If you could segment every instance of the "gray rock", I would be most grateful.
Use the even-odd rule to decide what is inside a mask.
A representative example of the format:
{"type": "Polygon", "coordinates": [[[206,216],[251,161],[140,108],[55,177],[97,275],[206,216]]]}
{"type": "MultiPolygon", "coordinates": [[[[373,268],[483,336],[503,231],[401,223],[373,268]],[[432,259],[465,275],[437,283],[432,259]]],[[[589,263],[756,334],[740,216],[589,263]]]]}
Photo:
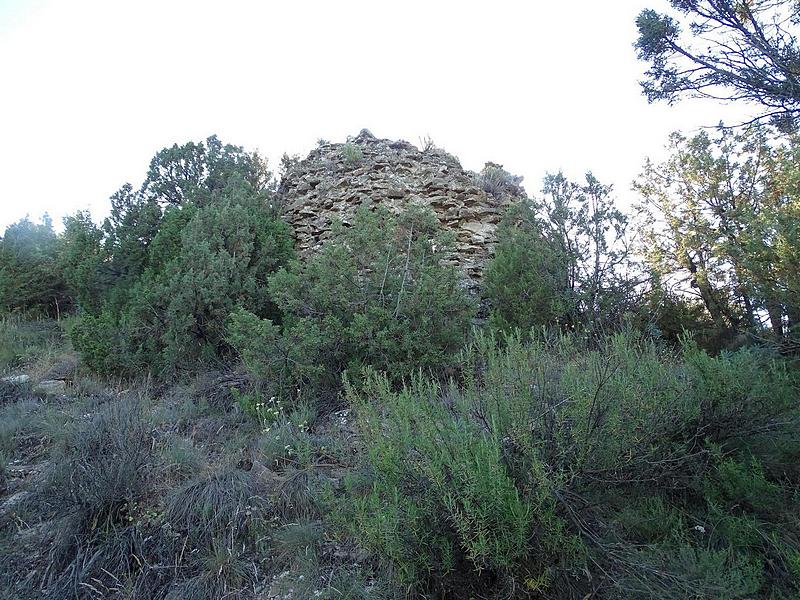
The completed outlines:
{"type": "Polygon", "coordinates": [[[66,390],[66,382],[63,380],[43,380],[36,385],[33,390],[36,394],[44,395],[59,396],[65,394],[66,390]]]}
{"type": "Polygon", "coordinates": [[[472,289],[478,288],[485,264],[493,253],[496,227],[508,205],[526,198],[524,190],[519,184],[522,179],[510,177],[511,184],[501,193],[490,194],[476,184],[477,174],[464,170],[455,158],[440,149],[420,150],[408,142],[379,139],[367,131],[363,131],[349,142],[358,146],[362,156],[356,168],[346,162],[342,144],[325,142],[296,164],[283,178],[279,186],[280,204],[295,233],[296,245],[301,256],[307,256],[320,248],[335,218],[348,223],[359,206],[381,204],[398,213],[412,203],[430,206],[438,216],[443,226],[454,230],[456,239],[454,263],[463,270],[472,289]]]}
{"type": "Polygon", "coordinates": [[[0,506],[0,515],[5,515],[11,512],[23,501],[31,494],[27,491],[20,491],[5,499],[0,506]]]}

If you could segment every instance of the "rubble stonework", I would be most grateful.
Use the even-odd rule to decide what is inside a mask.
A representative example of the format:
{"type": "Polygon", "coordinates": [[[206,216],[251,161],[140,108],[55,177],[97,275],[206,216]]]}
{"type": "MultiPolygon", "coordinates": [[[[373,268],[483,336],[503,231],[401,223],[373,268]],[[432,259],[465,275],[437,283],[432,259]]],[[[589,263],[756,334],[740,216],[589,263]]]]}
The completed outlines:
{"type": "MultiPolygon", "coordinates": [[[[496,227],[508,205],[526,196],[518,178],[508,176],[499,189],[495,180],[492,186],[482,185],[478,174],[463,169],[457,159],[440,149],[432,147],[421,150],[408,142],[378,139],[365,129],[345,144],[323,142],[304,159],[294,164],[283,177],[279,189],[279,201],[283,204],[285,216],[294,229],[297,249],[302,257],[319,249],[330,233],[332,221],[337,217],[347,224],[359,207],[383,205],[398,212],[408,205],[417,204],[431,207],[445,228],[454,231],[456,237],[454,258],[473,286],[479,283],[482,270],[492,253],[496,227]],[[487,193],[483,188],[493,189],[493,193],[487,193]]],[[[499,166],[488,163],[486,168],[497,174],[499,166]]]]}

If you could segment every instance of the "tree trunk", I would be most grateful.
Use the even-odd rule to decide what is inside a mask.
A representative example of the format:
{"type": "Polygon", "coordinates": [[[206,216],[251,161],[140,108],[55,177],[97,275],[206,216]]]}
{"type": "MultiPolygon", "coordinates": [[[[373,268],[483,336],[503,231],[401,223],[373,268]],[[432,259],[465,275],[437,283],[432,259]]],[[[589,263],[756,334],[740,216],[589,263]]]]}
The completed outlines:
{"type": "Polygon", "coordinates": [[[782,339],[784,337],[783,314],[783,306],[778,302],[774,300],[767,300],[765,303],[773,333],[778,340],[782,339]]]}
{"type": "Polygon", "coordinates": [[[712,289],[710,284],[706,276],[700,272],[696,264],[687,251],[684,255],[687,268],[692,275],[692,286],[697,288],[700,294],[701,298],[713,321],[716,327],[721,331],[727,328],[724,317],[724,312],[712,289]]]}
{"type": "Polygon", "coordinates": [[[788,321],[787,334],[793,337],[800,337],[800,307],[794,306],[787,306],[788,321]]]}

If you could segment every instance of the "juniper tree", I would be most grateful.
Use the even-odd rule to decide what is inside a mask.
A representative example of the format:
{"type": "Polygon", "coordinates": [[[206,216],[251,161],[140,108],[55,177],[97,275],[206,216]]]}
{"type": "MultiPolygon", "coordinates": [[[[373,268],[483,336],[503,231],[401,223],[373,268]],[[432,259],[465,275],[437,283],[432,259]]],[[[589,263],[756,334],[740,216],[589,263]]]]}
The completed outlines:
{"type": "Polygon", "coordinates": [[[641,85],[649,101],[664,100],[671,103],[682,97],[699,97],[750,102],[762,108],[759,119],[772,118],[788,128],[793,126],[800,112],[800,50],[796,37],[800,16],[800,5],[794,0],[669,0],[674,12],[668,14],[649,9],[643,10],[635,21],[640,35],[635,44],[639,58],[650,64],[641,85]]]}

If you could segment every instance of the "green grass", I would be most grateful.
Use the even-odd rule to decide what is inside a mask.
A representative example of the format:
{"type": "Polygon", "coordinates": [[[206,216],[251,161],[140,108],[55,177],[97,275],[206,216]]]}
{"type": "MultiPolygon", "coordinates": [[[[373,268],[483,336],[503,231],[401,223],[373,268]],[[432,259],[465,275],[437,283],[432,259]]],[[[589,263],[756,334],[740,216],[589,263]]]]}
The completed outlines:
{"type": "Polygon", "coordinates": [[[0,320],[0,374],[14,372],[35,359],[42,360],[59,352],[64,346],[64,334],[61,324],[52,320],[27,321],[17,317],[5,317],[0,320]]]}

